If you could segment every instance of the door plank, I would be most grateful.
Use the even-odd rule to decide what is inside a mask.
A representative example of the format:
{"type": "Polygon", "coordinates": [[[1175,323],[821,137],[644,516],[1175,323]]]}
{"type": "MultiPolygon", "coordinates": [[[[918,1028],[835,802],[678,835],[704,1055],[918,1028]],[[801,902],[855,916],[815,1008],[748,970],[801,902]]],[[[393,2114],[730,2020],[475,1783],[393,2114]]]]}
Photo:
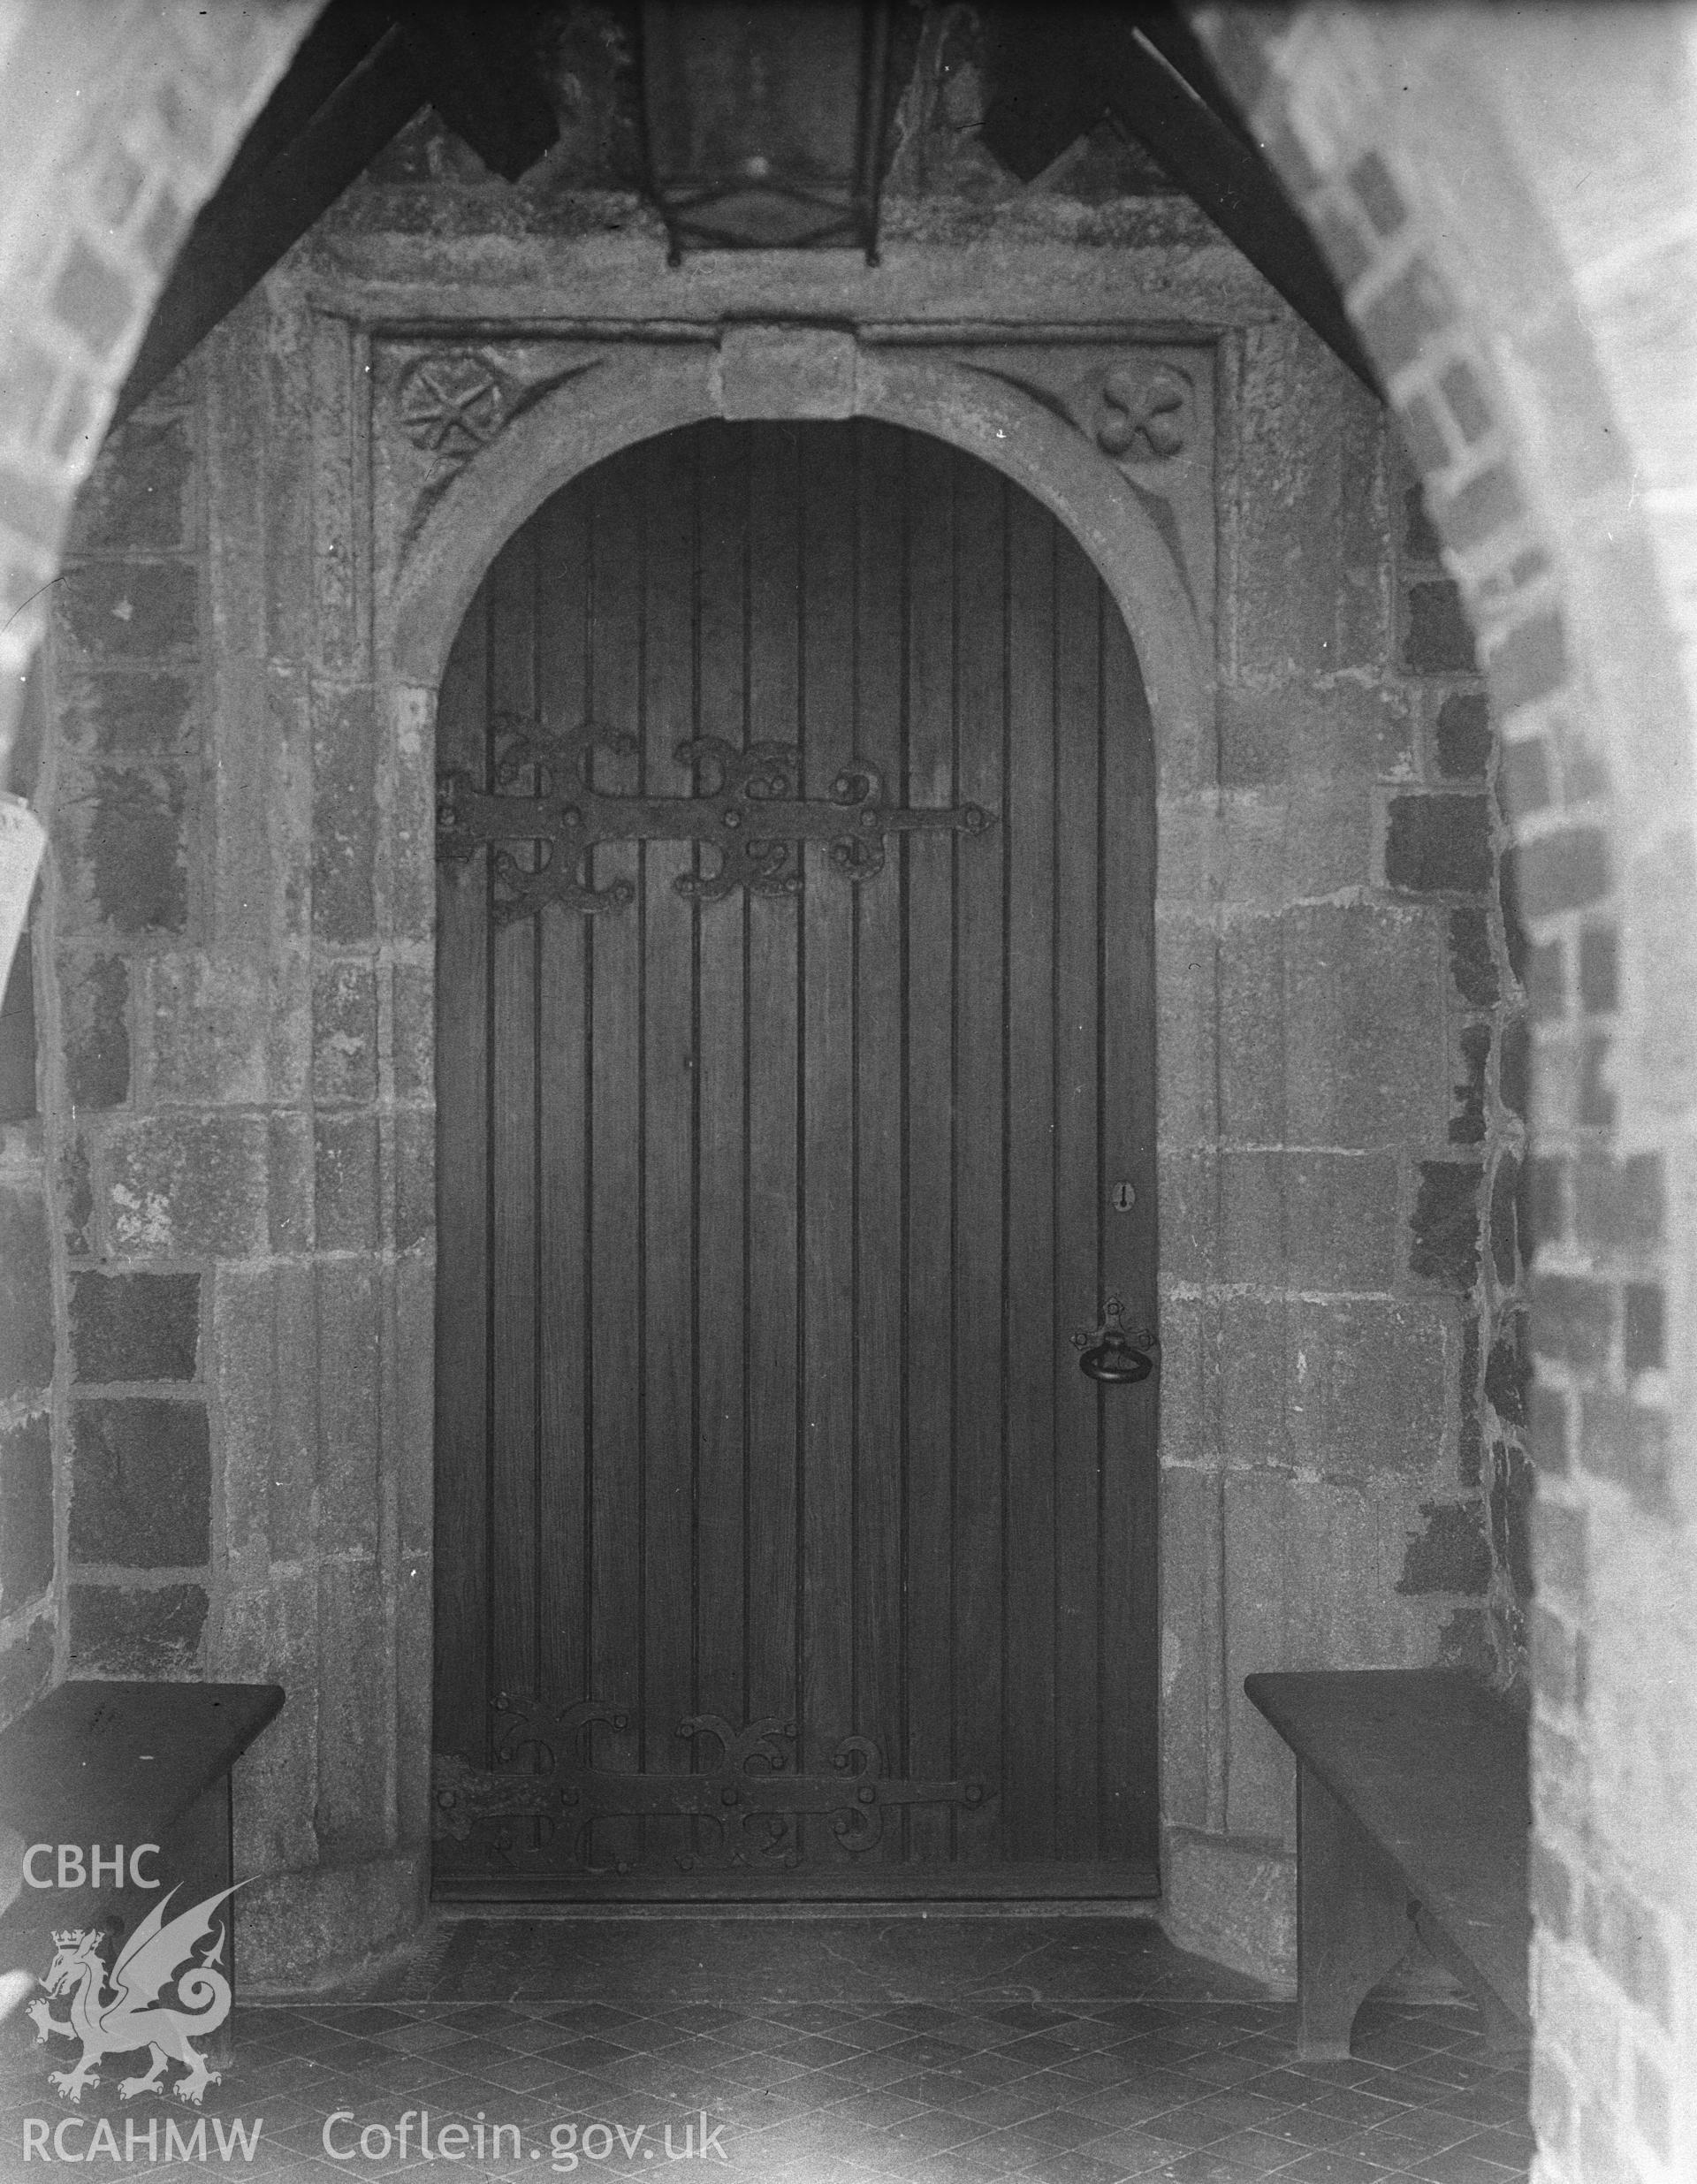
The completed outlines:
{"type": "MultiPolygon", "coordinates": [[[[1005,877],[1008,835],[1000,824],[981,837],[955,840],[956,924],[955,1219],[954,1241],[955,1472],[954,1537],[956,1659],[971,1668],[957,1682],[954,1742],[947,1773],[1001,1780],[1004,1451],[1007,1381],[1025,1367],[1007,1343],[1003,1297],[1008,1271],[1003,1237],[1004,1173],[1008,1158],[1046,1168],[1048,1145],[1025,1139],[1024,1121],[1007,1110],[1003,1031],[1007,1011],[1005,877]]],[[[1008,651],[1006,491],[1001,474],[959,454],[955,457],[956,549],[956,756],[954,796],[1007,817],[1008,651]]],[[[1001,1813],[991,1806],[952,1814],[955,1854],[979,1861],[1001,1853],[1001,1813]]]]}
{"type": "MultiPolygon", "coordinates": [[[[641,1766],[648,1773],[690,1772],[693,1746],[679,1731],[692,1710],[694,1615],[692,1579],[695,1479],[694,942],[697,909],[673,884],[694,867],[687,843],[655,841],[641,852],[643,1017],[640,1093],[643,1112],[643,1632],[641,1766]]],[[[638,450],[643,526],[642,731],[645,790],[651,795],[680,795],[689,778],[674,754],[692,733],[694,704],[695,461],[689,444],[671,434],[638,450]]],[[[651,1819],[646,1825],[645,1856],[672,1864],[694,1849],[689,1823],[651,1819]]]]}
{"type": "Polygon", "coordinates": [[[1008,1855],[1046,1860],[1054,1853],[1055,1680],[1054,1575],[1057,1551],[1054,1499],[1055,1350],[1065,1300],[1055,1297],[1054,1138],[1055,589],[1054,525],[1030,499],[1021,496],[1009,514],[1009,766],[1004,823],[1010,856],[1008,1038],[1009,1146],[1007,1329],[1008,1357],[1008,1536],[1016,1548],[1007,1564],[1008,1697],[1003,1800],[1008,1855]]]}
{"type": "MultiPolygon", "coordinates": [[[[628,1710],[628,1727],[598,1726],[591,1738],[599,1765],[633,1771],[641,1765],[640,1721],[643,1637],[642,1394],[646,1329],[642,1222],[642,921],[634,902],[624,909],[595,914],[590,930],[591,1098],[590,1168],[592,1437],[591,1442],[591,1693],[600,1703],[628,1710]]],[[[639,724],[642,586],[639,481],[628,452],[591,474],[591,714],[607,730],[635,732],[639,724]]],[[[613,1820],[594,1824],[592,1850],[597,1864],[635,1863],[641,1855],[640,1823],[613,1820]]],[[[595,853],[594,882],[604,888],[622,878],[640,888],[639,851],[630,843],[603,844],[595,853]]],[[[595,779],[608,790],[635,794],[641,777],[635,759],[599,753],[595,779]]]]}
{"type": "MultiPolygon", "coordinates": [[[[855,891],[855,1318],[854,1587],[855,1731],[878,1742],[888,1766],[899,1765],[901,1722],[902,1348],[902,874],[899,850],[875,880],[855,891]]],[[[857,424],[856,575],[856,748],[880,765],[893,791],[901,788],[903,609],[906,582],[902,436],[886,425],[857,424]]],[[[898,1861],[902,1850],[900,1826],[891,1826],[864,1863],[898,1861]]]]}
{"type": "MultiPolygon", "coordinates": [[[[955,1155],[954,843],[947,835],[917,833],[903,841],[907,908],[906,1022],[907,1082],[905,1371],[908,1427],[906,1450],[907,1717],[903,1769],[911,1776],[944,1776],[952,1752],[955,1686],[953,1574],[953,1350],[956,1333],[952,1296],[955,1155]]],[[[915,440],[909,445],[909,732],[906,800],[947,804],[954,794],[955,660],[953,456],[934,443],[915,440]]],[[[947,1859],[953,1836],[949,1814],[938,1807],[914,1807],[908,1815],[908,1851],[914,1859],[947,1859]]]]}
{"type": "MultiPolygon", "coordinates": [[[[1099,1004],[1098,765],[1102,720],[1100,646],[1102,594],[1099,577],[1073,539],[1055,534],[1056,922],[1054,977],[1056,1079],[1054,1159],[1058,1285],[1081,1327],[1095,1324],[1103,1297],[1100,1243],[1103,1191],[1099,1111],[1099,1004]]],[[[1098,1728],[1100,1586],[1098,1495],[1101,1419],[1126,1392],[1089,1381],[1056,1342],[1053,1345],[1055,1563],[1052,1577],[1055,1640],[1055,1855],[1068,1860],[1098,1856],[1098,1728]]],[[[1099,945],[1112,949],[1118,939],[1109,933],[1099,945]]]]}
{"type": "MultiPolygon", "coordinates": [[[[491,1245],[491,1673],[497,1691],[516,1697],[536,1693],[536,1383],[537,1348],[536,1137],[536,930],[533,919],[519,919],[493,930],[491,943],[491,1033],[490,1082],[490,1137],[491,1245]]],[[[494,565],[490,590],[490,696],[492,734],[502,714],[529,719],[535,711],[535,534],[526,530],[511,541],[494,565]]],[[[526,864],[535,861],[531,844],[514,844],[515,854],[526,864]]]]}
{"type": "MultiPolygon", "coordinates": [[[[540,1690],[556,1708],[590,1696],[587,1547],[589,1295],[588,1228],[589,1122],[588,919],[555,905],[539,921],[538,1015],[537,1192],[539,1252],[537,1578],[540,1690]]],[[[575,730],[587,716],[589,656],[586,617],[590,549],[587,505],[582,495],[557,495],[536,519],[544,605],[536,628],[537,704],[544,726],[555,734],[575,730]]]]}
{"type": "MultiPolygon", "coordinates": [[[[489,1314],[488,1160],[488,851],[439,867],[437,952],[438,1015],[437,1092],[438,1121],[435,1523],[437,1539],[463,1544],[464,1549],[438,1556],[435,1584],[435,1747],[485,1765],[489,1684],[487,1556],[489,1314]]],[[[481,596],[468,615],[445,672],[438,712],[438,752],[443,765],[464,766],[480,784],[486,780],[487,604],[481,596]]]]}
{"type": "MultiPolygon", "coordinates": [[[[829,1772],[835,1749],[853,1722],[855,1370],[854,1259],[854,886],[832,866],[828,844],[808,844],[801,910],[803,1052],[802,1314],[803,1333],[802,1663],[800,1763],[811,1772],[829,1772]]],[[[835,433],[804,441],[802,552],[803,739],[802,788],[810,798],[826,798],[845,761],[855,753],[854,440],[835,433]]],[[[828,1818],[803,1823],[801,1848],[814,1861],[837,1856],[828,1818]]]]}
{"type": "MultiPolygon", "coordinates": [[[[1109,1244],[1104,1268],[1142,1327],[1158,1328],[1154,1075],[1154,933],[1155,783],[1153,725],[1131,641],[1120,615],[1106,607],[1103,615],[1103,717],[1100,835],[1103,879],[1102,1052],[1104,1168],[1108,1179],[1123,1175],[1134,1183],[1137,1202],[1130,1216],[1104,1215],[1109,1244]]],[[[1158,1840],[1159,1619],[1153,1609],[1157,1596],[1157,1375],[1127,1390],[1104,1417],[1100,1525],[1103,1608],[1101,1701],[1102,1856],[1151,1856],[1158,1840]]]]}
{"type": "MultiPolygon", "coordinates": [[[[735,899],[711,907],[697,926],[696,1063],[699,1160],[698,1260],[696,1289],[699,1429],[697,1516],[697,1679],[692,1710],[714,1712],[738,1724],[748,1717],[747,1616],[746,1320],[748,1104],[745,1064],[747,904],[735,899]]],[[[742,749],[748,741],[745,613],[749,476],[747,434],[718,424],[703,428],[698,441],[699,537],[697,589],[699,731],[742,749]]]]}
{"type": "MultiPolygon", "coordinates": [[[[749,1265],[747,1273],[748,1358],[748,1704],[750,1719],[772,1716],[794,1722],[799,1703],[796,1592],[798,1571],[798,1225],[800,1091],[799,918],[793,898],[755,897],[748,902],[749,1265]]],[[[750,435],[748,625],[749,729],[750,742],[795,741],[799,698],[799,433],[792,427],[750,435]]]]}

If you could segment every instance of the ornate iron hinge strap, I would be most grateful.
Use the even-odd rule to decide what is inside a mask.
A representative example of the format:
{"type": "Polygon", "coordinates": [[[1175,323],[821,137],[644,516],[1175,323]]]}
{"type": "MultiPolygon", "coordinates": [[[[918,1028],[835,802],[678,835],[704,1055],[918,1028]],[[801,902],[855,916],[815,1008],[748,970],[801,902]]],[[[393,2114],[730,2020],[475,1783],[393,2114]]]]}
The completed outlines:
{"type": "Polygon", "coordinates": [[[856,883],[882,870],[888,834],[924,830],[982,833],[994,820],[978,804],[910,809],[890,803],[878,766],[853,757],[837,772],[826,799],[806,799],[800,795],[800,752],[795,746],[764,742],[742,750],[714,736],[679,744],[677,761],[692,771],[697,793],[686,797],[613,794],[593,786],[595,753],[629,757],[639,750],[635,737],[583,726],[556,737],[521,716],[498,715],[492,790],[481,790],[465,768],[444,767],[438,772],[438,856],[462,860],[484,845],[529,841],[537,848],[537,864],[528,870],[507,848],[494,848],[494,916],[500,925],[536,913],[551,902],[589,913],[629,903],[634,887],[624,877],[597,889],[590,881],[590,854],[597,844],[615,841],[697,841],[718,854],[715,871],[680,875],[673,882],[679,894],[703,901],[721,900],[740,887],[758,895],[795,895],[803,886],[798,846],[808,841],[826,842],[833,866],[856,883]]]}
{"type": "Polygon", "coordinates": [[[516,1714],[497,1753],[498,1766],[511,1767],[528,1760],[538,1772],[505,1773],[477,1769],[459,1754],[438,1754],[434,1767],[435,1832],[467,1841],[478,1820],[538,1819],[578,1837],[596,1820],[654,1818],[710,1822],[719,1831],[714,1846],[676,1855],[678,1868],[800,1863],[795,1823],[803,1815],[829,1815],[834,1838],[845,1853],[862,1854],[882,1840],[887,1812],[906,1806],[945,1804],[976,1809],[989,1794],[979,1780],[925,1781],[889,1777],[880,1747],[871,1739],[848,1735],[834,1746],[831,1775],[793,1772],[786,1744],[795,1738],[795,1724],[772,1716],[737,1729],[718,1716],[693,1716],[678,1724],[680,1738],[712,1738],[719,1746],[719,1763],[696,1773],[639,1773],[562,1763],[557,1746],[593,1721],[628,1727],[627,1713],[586,1702],[555,1711],[516,1714]]]}

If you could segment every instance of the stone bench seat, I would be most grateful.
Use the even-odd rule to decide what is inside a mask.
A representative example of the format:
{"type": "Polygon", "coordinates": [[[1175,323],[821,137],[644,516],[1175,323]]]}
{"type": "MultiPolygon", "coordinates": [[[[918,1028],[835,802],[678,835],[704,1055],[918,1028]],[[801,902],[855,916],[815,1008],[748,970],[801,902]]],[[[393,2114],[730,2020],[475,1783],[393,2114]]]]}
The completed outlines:
{"type": "Polygon", "coordinates": [[[1244,1692],[1297,1757],[1299,2051],[1305,2057],[1346,2057],[1359,2004],[1406,1952],[1415,1933],[1478,2001],[1493,2045],[1518,2045],[1529,2021],[1527,1963],[1530,1930],[1527,1889],[1530,1815],[1526,1719],[1516,1708],[1467,1678],[1442,1671],[1369,1670],[1250,1674],[1244,1692]]]}
{"type": "MultiPolygon", "coordinates": [[[[171,1891],[170,1917],[231,1888],[233,1878],[231,1766],[281,1709],[285,1692],[275,1684],[206,1684],[76,1680],[48,1692],[0,1732],[0,1830],[14,1830],[22,1867],[17,1898],[0,1921],[0,1960],[41,1974],[47,1969],[57,1931],[104,1929],[115,1948],[171,1891]]],[[[217,1914],[226,1938],[222,1960],[234,1975],[234,1898],[217,1914]]],[[[227,2053],[227,2034],[209,2043],[209,2054],[227,2053]]]]}

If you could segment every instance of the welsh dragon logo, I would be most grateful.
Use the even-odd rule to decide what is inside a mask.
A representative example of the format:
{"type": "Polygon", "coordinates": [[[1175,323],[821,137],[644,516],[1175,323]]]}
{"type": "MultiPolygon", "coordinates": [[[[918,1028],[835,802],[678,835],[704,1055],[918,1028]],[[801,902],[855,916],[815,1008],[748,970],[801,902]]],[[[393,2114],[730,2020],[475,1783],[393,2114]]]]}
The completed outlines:
{"type": "Polygon", "coordinates": [[[214,1915],[234,1889],[226,1889],[164,1921],[174,1888],[148,1914],[118,1956],[108,1979],[96,1931],[54,1932],[56,1955],[42,1983],[48,1998],[68,1997],[68,2016],[56,2019],[48,1998],[39,1998],[27,2006],[42,2045],[51,2033],[82,2042],[83,2054],[72,2069],[49,2074],[49,2082],[72,2104],[100,2080],[92,2066],[104,2056],[148,2048],[151,2066],[143,2074],[120,2081],[120,2098],[167,2089],[161,2078],[171,2062],[185,2065],[186,2073],[168,2086],[176,2097],[199,2106],[208,2085],[219,2079],[191,2043],[190,2034],[202,2039],[224,2023],[232,2007],[232,1988],[217,1960],[223,1953],[225,1930],[214,1915]],[[173,2000],[161,1999],[173,1987],[173,2000]]]}

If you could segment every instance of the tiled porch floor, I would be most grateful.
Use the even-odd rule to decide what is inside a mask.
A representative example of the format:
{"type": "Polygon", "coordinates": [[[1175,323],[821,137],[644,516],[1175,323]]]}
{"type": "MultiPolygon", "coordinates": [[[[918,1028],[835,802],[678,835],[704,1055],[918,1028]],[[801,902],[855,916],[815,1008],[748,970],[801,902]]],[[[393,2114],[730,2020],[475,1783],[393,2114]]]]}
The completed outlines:
{"type": "MultiPolygon", "coordinates": [[[[148,2120],[193,2132],[194,2111],[152,2096],[120,2104],[118,2066],[82,2103],[88,2127],[65,2143],[110,2171],[94,2150],[96,2118],[111,2118],[118,2149],[133,2122],[141,2156],[116,2173],[187,2180],[241,2173],[269,2180],[506,2178],[573,2173],[587,2178],[716,2172],[772,2184],[963,2184],[1008,2177],[1045,2184],[1185,2183],[1515,2184],[1530,2167],[1526,2057],[1488,2054],[1471,2005],[1374,2002],[1349,2063],[1305,2064],[1293,2059],[1294,2006],[1173,1948],[1150,1921],[1121,1918],[943,1916],[894,1919],[444,1920],[417,1956],[334,1999],[240,2005],[233,2066],[207,2096],[208,2159],[147,2163],[148,2120]],[[431,2138],[455,2121],[471,2133],[458,2166],[421,2160],[414,2120],[404,2161],[392,2138],[403,2113],[428,2109],[431,2138]],[[263,2118],[255,2158],[219,2159],[216,2122],[263,2118]],[[324,2119],[341,2110],[333,2143],[352,2150],[369,2125],[373,2156],[331,2161],[323,2151],[324,2119]],[[498,2158],[476,2152],[478,2118],[508,2127],[498,2158]],[[666,2125],[676,2155],[695,2126],[689,2164],[666,2162],[666,2125]],[[698,2153],[704,2111],[713,2151],[698,2153]]],[[[24,2165],[24,2119],[72,2115],[46,2081],[75,2051],[57,2039],[50,2056],[21,2015],[0,2030],[0,2175],[46,2177],[39,2157],[24,2165]]]]}

